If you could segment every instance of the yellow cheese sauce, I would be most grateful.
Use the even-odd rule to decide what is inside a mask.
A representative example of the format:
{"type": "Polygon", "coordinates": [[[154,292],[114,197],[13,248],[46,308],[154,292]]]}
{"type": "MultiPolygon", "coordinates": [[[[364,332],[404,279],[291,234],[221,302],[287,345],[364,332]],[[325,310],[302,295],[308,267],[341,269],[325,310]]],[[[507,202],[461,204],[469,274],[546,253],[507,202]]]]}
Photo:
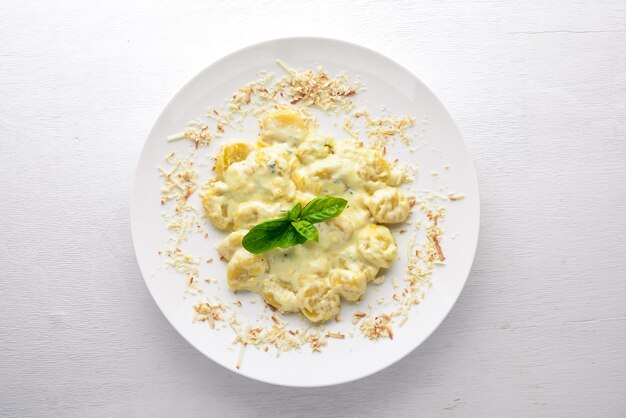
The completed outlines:
{"type": "Polygon", "coordinates": [[[207,217],[214,226],[231,232],[218,246],[218,252],[228,262],[227,277],[230,288],[234,290],[247,290],[261,294],[266,302],[282,312],[301,312],[312,322],[328,321],[339,313],[342,300],[357,301],[367,291],[367,284],[378,276],[381,268],[389,268],[396,255],[396,244],[390,231],[384,224],[404,222],[411,212],[407,197],[398,189],[405,179],[405,170],[389,163],[380,152],[354,140],[337,141],[318,131],[315,120],[296,108],[281,107],[266,114],[261,121],[261,131],[256,143],[233,143],[222,146],[216,158],[215,175],[202,188],[202,201],[207,217]],[[345,198],[350,203],[340,216],[319,224],[319,242],[310,241],[288,249],[276,249],[260,255],[251,254],[241,246],[242,239],[249,229],[263,221],[284,216],[298,201],[303,205],[322,194],[345,198]]]}

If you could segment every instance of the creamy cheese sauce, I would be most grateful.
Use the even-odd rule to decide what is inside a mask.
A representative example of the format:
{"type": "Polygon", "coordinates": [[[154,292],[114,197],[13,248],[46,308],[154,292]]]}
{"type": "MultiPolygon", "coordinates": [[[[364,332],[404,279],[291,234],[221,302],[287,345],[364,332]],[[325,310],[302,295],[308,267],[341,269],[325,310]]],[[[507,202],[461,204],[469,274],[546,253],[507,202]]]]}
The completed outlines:
{"type": "Polygon", "coordinates": [[[338,141],[317,131],[315,121],[295,108],[283,107],[267,113],[261,122],[261,131],[257,144],[233,143],[221,147],[216,160],[215,176],[203,186],[202,201],[208,218],[215,227],[232,232],[218,245],[219,254],[228,261],[227,277],[229,286],[235,290],[248,290],[261,294],[266,302],[282,312],[302,312],[311,322],[325,321],[339,314],[341,300],[356,301],[367,291],[367,283],[376,278],[381,268],[389,268],[396,255],[396,245],[390,230],[383,224],[404,222],[411,212],[409,202],[399,189],[405,178],[404,170],[389,163],[379,152],[353,140],[338,141]],[[319,224],[319,242],[310,241],[288,249],[276,249],[260,255],[251,254],[241,246],[242,238],[249,229],[263,221],[283,216],[298,201],[303,205],[322,194],[345,198],[350,203],[340,216],[319,224]]]}

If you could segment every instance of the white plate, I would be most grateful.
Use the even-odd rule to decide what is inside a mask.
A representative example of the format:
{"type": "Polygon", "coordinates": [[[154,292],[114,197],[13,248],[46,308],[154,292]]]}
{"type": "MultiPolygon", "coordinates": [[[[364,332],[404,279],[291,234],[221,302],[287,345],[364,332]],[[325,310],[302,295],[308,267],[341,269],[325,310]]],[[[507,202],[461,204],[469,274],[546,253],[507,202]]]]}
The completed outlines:
{"type": "MultiPolygon", "coordinates": [[[[367,376],[391,365],[419,346],[439,325],[451,309],[462,290],[471,267],[477,245],[479,226],[479,196],[474,168],[461,136],[450,115],[431,91],[409,71],[386,57],[366,48],[337,40],[314,38],[289,38],[260,43],[233,53],[210,65],[183,87],[165,108],[155,123],[145,143],[137,169],[131,204],[131,218],[134,247],[143,276],[154,299],[165,316],[184,338],[205,355],[226,368],[251,378],[279,385],[312,387],[343,383],[367,376]],[[190,119],[204,116],[209,107],[216,107],[240,87],[253,80],[261,70],[282,74],[274,61],[278,58],[297,70],[323,65],[331,74],[341,71],[360,78],[368,90],[358,95],[358,101],[376,115],[384,104],[392,114],[415,116],[419,120],[426,116],[429,120],[420,149],[410,154],[400,142],[389,151],[408,162],[419,164],[420,173],[412,187],[422,189],[436,189],[443,184],[446,192],[463,192],[466,199],[448,204],[443,245],[447,259],[445,266],[435,270],[432,286],[423,302],[412,310],[408,321],[395,331],[394,340],[370,341],[358,335],[345,340],[331,340],[321,353],[312,353],[309,348],[285,353],[278,357],[250,347],[246,349],[241,369],[234,368],[240,351],[231,345],[234,335],[230,329],[211,330],[206,323],[192,323],[192,307],[198,298],[184,295],[185,283],[180,274],[163,267],[164,261],[156,252],[163,249],[168,236],[161,214],[163,209],[159,204],[162,181],[155,167],[163,164],[163,157],[172,150],[185,151],[193,146],[187,141],[168,143],[165,138],[183,130],[190,119]],[[442,174],[437,178],[429,175],[434,169],[442,174]]],[[[192,240],[189,244],[191,253],[218,258],[213,247],[222,234],[214,232],[208,240],[192,240]]],[[[244,300],[243,313],[253,318],[262,303],[254,305],[246,302],[258,295],[239,293],[235,298],[244,300]]],[[[390,283],[385,283],[378,292],[370,287],[364,304],[395,292],[390,283]]],[[[203,264],[210,276],[225,281],[225,263],[203,264]]],[[[322,120],[322,128],[340,139],[347,137],[341,128],[322,120]]],[[[236,300],[225,284],[218,292],[224,302],[236,300]]],[[[346,332],[353,326],[348,319],[330,326],[346,332]]],[[[348,318],[358,308],[344,303],[341,317],[348,318]]],[[[407,240],[396,234],[400,254],[407,240]]],[[[239,137],[254,138],[257,133],[252,129],[239,137]]],[[[394,267],[399,274],[407,267],[400,261],[394,267]]],[[[201,174],[203,180],[210,174],[210,167],[201,174]]]]}

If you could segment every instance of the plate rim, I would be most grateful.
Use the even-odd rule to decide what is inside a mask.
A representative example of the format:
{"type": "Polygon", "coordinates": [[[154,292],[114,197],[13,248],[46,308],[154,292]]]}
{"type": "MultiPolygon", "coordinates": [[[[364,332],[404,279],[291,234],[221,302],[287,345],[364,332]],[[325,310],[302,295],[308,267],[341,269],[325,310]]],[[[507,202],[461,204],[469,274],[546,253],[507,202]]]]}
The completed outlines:
{"type": "Polygon", "coordinates": [[[313,36],[292,36],[274,38],[248,45],[230,52],[211,62],[183,84],[168,101],[158,114],[143,142],[135,168],[130,197],[130,219],[131,239],[136,261],[145,284],[152,299],[168,322],[186,342],[210,360],[236,375],[240,375],[255,381],[283,387],[299,387],[303,388],[326,387],[349,383],[369,377],[382,371],[404,359],[430,338],[435,331],[440,327],[457,303],[465,288],[475,261],[478,246],[480,238],[481,208],[480,189],[475,164],[464,137],[457,123],[439,97],[411,70],[399,62],[371,48],[349,41],[337,38],[313,36]],[[412,79],[425,88],[439,104],[452,123],[454,129],[458,134],[464,146],[464,150],[467,156],[469,166],[473,175],[475,188],[472,192],[476,194],[476,227],[473,235],[475,239],[471,250],[471,261],[468,265],[467,270],[462,274],[463,282],[453,301],[432,329],[421,341],[409,344],[410,348],[404,353],[364,373],[356,373],[350,377],[335,380],[331,382],[322,384],[316,383],[311,384],[304,382],[300,384],[286,383],[270,378],[263,378],[246,373],[244,369],[236,369],[211,357],[186,337],[164,310],[159,302],[155,297],[147,280],[148,275],[143,270],[137,254],[138,233],[135,220],[135,201],[137,194],[139,171],[142,159],[150,139],[153,135],[158,121],[163,117],[183,91],[200,78],[207,71],[233,56],[268,44],[284,42],[298,42],[300,41],[319,41],[339,44],[364,51],[390,63],[400,68],[412,79]]]}

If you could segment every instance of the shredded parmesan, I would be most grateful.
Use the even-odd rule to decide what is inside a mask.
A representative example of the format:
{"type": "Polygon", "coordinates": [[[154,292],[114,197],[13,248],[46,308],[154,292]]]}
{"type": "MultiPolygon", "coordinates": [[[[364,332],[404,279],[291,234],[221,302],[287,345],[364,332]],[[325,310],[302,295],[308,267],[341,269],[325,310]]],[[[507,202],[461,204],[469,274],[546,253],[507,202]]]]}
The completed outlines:
{"type": "Polygon", "coordinates": [[[278,64],[287,72],[287,76],[278,81],[274,87],[279,90],[290,99],[291,104],[299,103],[306,107],[316,107],[325,111],[342,111],[347,112],[354,108],[354,102],[350,97],[354,95],[361,89],[359,83],[353,83],[345,73],[340,73],[333,77],[328,74],[324,69],[320,67],[315,71],[308,70],[303,72],[299,72],[289,68],[283,63],[278,60],[278,64]]]}
{"type": "Polygon", "coordinates": [[[360,329],[365,336],[373,340],[383,338],[388,338],[393,339],[393,333],[390,326],[390,323],[392,319],[389,315],[383,313],[383,314],[374,317],[366,318],[360,326],[360,329]]]}
{"type": "Polygon", "coordinates": [[[413,127],[415,123],[415,118],[407,116],[386,116],[376,119],[371,118],[369,114],[365,113],[366,122],[365,131],[371,143],[375,148],[382,149],[392,140],[399,138],[407,147],[411,145],[412,138],[407,132],[408,129],[413,127]]]}
{"type": "Polygon", "coordinates": [[[236,369],[240,369],[242,363],[245,350],[245,349],[247,345],[245,344],[241,344],[241,345],[238,358],[236,365],[236,369]]]}
{"type": "Polygon", "coordinates": [[[188,273],[197,276],[198,272],[199,259],[195,258],[190,254],[183,250],[177,247],[172,250],[168,249],[166,250],[166,254],[169,259],[166,263],[177,271],[183,273],[188,273]]]}
{"type": "Polygon", "coordinates": [[[195,312],[194,321],[208,322],[211,328],[215,328],[216,321],[222,321],[222,315],[226,309],[221,302],[211,304],[209,300],[208,302],[200,303],[194,306],[195,312]]]}

